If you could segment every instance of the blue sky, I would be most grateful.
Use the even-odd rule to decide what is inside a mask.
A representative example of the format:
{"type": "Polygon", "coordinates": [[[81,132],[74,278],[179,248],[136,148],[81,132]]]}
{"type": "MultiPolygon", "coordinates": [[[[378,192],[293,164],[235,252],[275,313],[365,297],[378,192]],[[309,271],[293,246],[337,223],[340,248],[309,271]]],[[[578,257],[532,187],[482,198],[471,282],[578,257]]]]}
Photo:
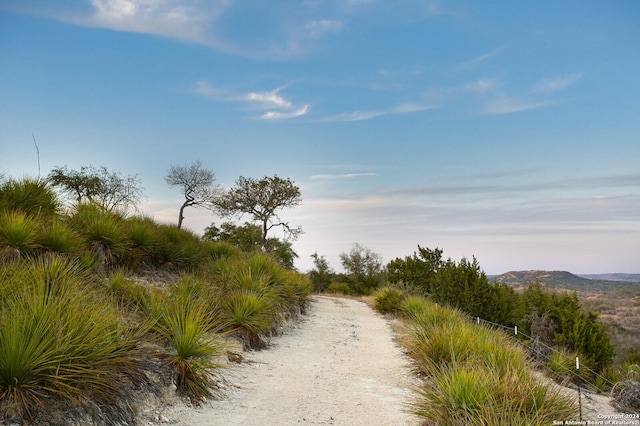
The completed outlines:
{"type": "MultiPolygon", "coordinates": [[[[43,176],[56,166],[104,166],[120,173],[137,175],[145,189],[144,213],[164,222],[176,222],[182,195],[163,181],[169,166],[200,161],[216,173],[218,185],[229,188],[239,176],[258,178],[275,174],[292,179],[302,190],[303,204],[281,216],[306,231],[294,245],[300,270],[311,269],[310,255],[317,251],[340,270],[338,256],[357,242],[389,259],[410,255],[418,246],[444,249],[444,255],[457,260],[475,255],[487,274],[526,269],[568,270],[575,273],[640,272],[640,1],[514,1],[344,0],[252,1],[214,0],[3,0],[0,4],[0,170],[9,176],[37,176],[38,161],[32,135],[36,136],[43,176]]],[[[193,209],[186,211],[185,226],[200,234],[210,223],[223,221],[209,212],[193,209]]]]}

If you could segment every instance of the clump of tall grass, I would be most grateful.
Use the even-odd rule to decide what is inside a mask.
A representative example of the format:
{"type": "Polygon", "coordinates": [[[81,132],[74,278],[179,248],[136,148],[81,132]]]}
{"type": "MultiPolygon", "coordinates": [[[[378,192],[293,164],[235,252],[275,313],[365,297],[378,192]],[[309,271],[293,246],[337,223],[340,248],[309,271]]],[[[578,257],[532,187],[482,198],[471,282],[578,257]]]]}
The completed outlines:
{"type": "Polygon", "coordinates": [[[274,315],[273,302],[271,298],[265,294],[258,293],[248,290],[237,290],[227,295],[223,303],[223,322],[227,328],[237,333],[242,340],[245,349],[260,349],[266,347],[264,336],[274,328],[274,315]]]}
{"type": "Polygon", "coordinates": [[[92,203],[83,203],[76,206],[75,211],[71,217],[70,222],[71,226],[82,236],[86,244],[86,248],[93,254],[99,264],[103,266],[117,264],[124,255],[127,248],[126,235],[123,224],[123,218],[119,215],[105,210],[96,204],[92,203]]]}
{"type": "Polygon", "coordinates": [[[154,290],[146,287],[138,283],[130,276],[130,272],[124,268],[118,268],[108,274],[106,281],[106,288],[108,293],[112,295],[122,309],[136,310],[146,315],[151,312],[151,300],[154,290]]]}
{"type": "Polygon", "coordinates": [[[395,288],[390,287],[386,286],[379,289],[374,293],[375,309],[384,314],[391,313],[395,313],[399,311],[402,302],[405,296],[404,296],[403,292],[395,288]]]}
{"type": "Polygon", "coordinates": [[[225,352],[225,346],[221,339],[221,335],[215,314],[207,300],[192,292],[194,289],[188,287],[189,281],[184,281],[186,285],[179,286],[168,295],[158,296],[155,300],[156,307],[154,308],[156,324],[154,328],[165,340],[169,345],[170,351],[167,363],[173,370],[177,390],[182,394],[191,398],[195,401],[200,401],[216,394],[218,377],[222,365],[219,360],[225,352]]]}
{"type": "Polygon", "coordinates": [[[128,243],[128,247],[126,255],[122,262],[129,268],[135,269],[146,266],[156,265],[158,262],[158,253],[160,242],[158,227],[152,219],[143,217],[132,217],[127,219],[124,228],[128,243]]]}
{"type": "Polygon", "coordinates": [[[242,338],[245,348],[257,349],[266,346],[265,336],[273,333],[286,317],[303,311],[308,301],[308,297],[312,291],[312,285],[306,277],[284,268],[275,260],[266,254],[250,253],[244,255],[217,261],[212,270],[219,282],[219,290],[224,300],[221,311],[223,324],[242,338]]]}
{"type": "Polygon", "coordinates": [[[67,222],[61,219],[55,218],[51,221],[46,223],[41,223],[39,234],[39,241],[42,251],[73,255],[78,253],[82,246],[83,241],[76,231],[71,229],[67,222]]]}
{"type": "Polygon", "coordinates": [[[59,212],[61,205],[56,194],[45,180],[28,178],[18,179],[10,179],[3,181],[0,180],[0,211],[19,211],[25,214],[35,217],[52,217],[59,212]]]}
{"type": "Polygon", "coordinates": [[[199,237],[187,230],[183,229],[179,229],[173,225],[158,225],[157,230],[159,239],[158,250],[158,264],[164,267],[175,270],[192,269],[201,264],[206,258],[206,254],[203,244],[199,237]]]}
{"type": "Polygon", "coordinates": [[[38,234],[39,226],[36,220],[24,213],[17,211],[5,211],[0,214],[0,251],[5,255],[2,257],[17,258],[33,253],[38,246],[38,234]]]}
{"type": "Polygon", "coordinates": [[[526,353],[505,335],[471,322],[458,311],[415,299],[410,299],[402,304],[400,310],[410,320],[405,330],[404,345],[415,360],[426,381],[415,404],[415,413],[437,424],[505,425],[518,424],[544,425],[558,418],[570,418],[577,412],[573,400],[537,379],[528,363],[526,353]]]}
{"type": "Polygon", "coordinates": [[[55,256],[46,256],[14,264],[2,274],[0,317],[0,417],[12,422],[48,422],[52,424],[65,424],[64,410],[105,423],[128,423],[133,421],[134,413],[128,402],[133,398],[135,388],[149,385],[138,344],[146,327],[129,325],[122,319],[117,307],[92,287],[85,284],[86,278],[77,264],[55,256]]]}
{"type": "Polygon", "coordinates": [[[415,319],[429,309],[432,305],[432,303],[427,301],[424,297],[413,295],[406,295],[400,303],[399,306],[399,311],[402,317],[411,320],[415,319]]]}

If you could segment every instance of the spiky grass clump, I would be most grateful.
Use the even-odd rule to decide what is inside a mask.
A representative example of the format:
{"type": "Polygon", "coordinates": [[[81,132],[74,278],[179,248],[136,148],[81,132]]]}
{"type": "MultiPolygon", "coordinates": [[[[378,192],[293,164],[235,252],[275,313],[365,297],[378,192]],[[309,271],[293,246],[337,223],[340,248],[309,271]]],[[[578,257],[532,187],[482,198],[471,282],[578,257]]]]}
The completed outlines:
{"type": "Polygon", "coordinates": [[[158,227],[152,219],[143,217],[133,217],[126,220],[124,227],[128,244],[128,248],[125,256],[123,262],[126,266],[133,269],[149,265],[154,265],[158,264],[158,252],[160,244],[160,237],[158,227]]]}
{"type": "Polygon", "coordinates": [[[151,297],[152,290],[136,282],[130,275],[129,271],[123,268],[118,268],[110,273],[106,279],[106,286],[108,293],[110,293],[121,307],[126,310],[136,310],[148,315],[151,310],[151,297]]]}
{"type": "Polygon", "coordinates": [[[191,269],[196,267],[206,260],[206,255],[201,240],[194,234],[187,230],[179,229],[175,226],[171,225],[158,225],[157,229],[159,237],[158,256],[158,261],[159,265],[172,269],[178,270],[185,269],[191,269]]]}
{"type": "Polygon", "coordinates": [[[225,346],[222,341],[216,316],[207,300],[198,296],[197,288],[188,286],[191,282],[183,280],[185,284],[179,285],[169,294],[156,300],[156,331],[168,342],[170,349],[168,365],[172,367],[177,388],[180,393],[198,402],[217,394],[217,379],[222,366],[220,360],[225,351],[225,346]]]}
{"type": "Polygon", "coordinates": [[[0,213],[0,250],[5,253],[5,257],[12,254],[14,255],[9,257],[19,258],[32,253],[38,246],[38,234],[39,226],[38,222],[26,214],[16,211],[0,213]]]}
{"type": "Polygon", "coordinates": [[[49,223],[45,223],[41,225],[39,240],[42,250],[62,254],[77,254],[82,246],[82,240],[78,233],[71,229],[67,222],[59,219],[54,219],[49,223]]]}
{"type": "Polygon", "coordinates": [[[55,193],[45,180],[39,179],[24,178],[23,180],[9,179],[0,183],[0,211],[5,210],[18,211],[36,217],[51,217],[59,212],[61,205],[55,193]]]}
{"type": "Polygon", "coordinates": [[[116,264],[124,256],[127,246],[126,235],[123,224],[123,218],[117,214],[106,211],[96,204],[81,204],[76,206],[76,210],[71,219],[71,225],[84,239],[90,252],[92,253],[101,265],[109,265],[116,264]]]}
{"type": "Polygon", "coordinates": [[[554,379],[560,382],[566,381],[574,371],[575,367],[575,354],[566,350],[561,351],[553,351],[549,359],[547,366],[553,374],[554,379]]]}
{"type": "Polygon", "coordinates": [[[238,256],[242,253],[237,247],[232,244],[228,242],[220,241],[206,241],[202,241],[203,248],[208,258],[215,261],[217,260],[226,259],[238,256]]]}
{"type": "Polygon", "coordinates": [[[402,300],[399,305],[399,309],[401,316],[409,320],[413,320],[423,314],[432,306],[432,303],[427,301],[424,297],[412,295],[407,295],[402,300]]]}
{"type": "Polygon", "coordinates": [[[133,421],[133,412],[128,402],[133,398],[133,389],[147,383],[137,345],[143,329],[125,324],[121,319],[117,308],[98,293],[83,283],[84,277],[77,265],[55,257],[46,257],[15,266],[2,279],[11,278],[11,283],[3,286],[3,302],[0,307],[0,417],[13,421],[47,421],[53,424],[64,424],[64,411],[69,410],[78,415],[91,417],[105,423],[126,423],[133,421]]]}
{"type": "Polygon", "coordinates": [[[391,313],[397,313],[400,309],[401,303],[405,296],[404,296],[403,292],[395,288],[389,287],[384,287],[379,289],[374,293],[375,307],[378,311],[384,314],[391,313]]]}
{"type": "Polygon", "coordinates": [[[265,346],[264,336],[276,331],[278,324],[281,324],[284,318],[304,311],[313,287],[308,279],[293,271],[285,269],[275,260],[267,255],[256,252],[237,257],[218,260],[212,271],[219,280],[220,290],[225,300],[222,309],[223,321],[225,325],[239,334],[247,348],[260,348],[265,346]]]}
{"type": "Polygon", "coordinates": [[[498,373],[489,363],[477,360],[473,362],[451,363],[434,372],[428,385],[424,386],[421,392],[421,401],[416,405],[415,413],[437,424],[493,425],[498,426],[525,425],[547,425],[560,418],[573,419],[577,412],[573,399],[557,389],[553,389],[549,386],[540,382],[530,371],[517,368],[510,370],[505,374],[498,373]]]}
{"type": "Polygon", "coordinates": [[[529,368],[525,352],[506,336],[469,321],[457,311],[441,307],[431,303],[413,300],[410,305],[403,305],[403,312],[408,312],[410,322],[406,329],[404,344],[427,379],[415,408],[415,413],[437,424],[509,425],[514,424],[547,424],[558,418],[571,418],[576,412],[573,401],[548,385],[541,383],[529,368]]]}
{"type": "Polygon", "coordinates": [[[226,327],[235,332],[239,335],[243,342],[245,349],[260,349],[266,346],[265,335],[274,328],[274,318],[273,299],[266,294],[262,294],[247,290],[239,290],[228,294],[223,303],[223,321],[226,327]]]}

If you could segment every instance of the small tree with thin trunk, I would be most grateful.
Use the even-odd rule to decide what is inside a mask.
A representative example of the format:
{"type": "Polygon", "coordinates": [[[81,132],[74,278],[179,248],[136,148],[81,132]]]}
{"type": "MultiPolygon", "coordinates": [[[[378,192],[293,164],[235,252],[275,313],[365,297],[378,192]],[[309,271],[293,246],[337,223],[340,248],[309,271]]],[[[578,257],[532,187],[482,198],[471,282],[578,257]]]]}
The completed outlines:
{"type": "Polygon", "coordinates": [[[262,230],[262,246],[265,251],[270,251],[267,234],[273,227],[282,227],[288,238],[295,240],[303,231],[300,227],[292,228],[288,222],[284,222],[278,217],[277,212],[282,209],[297,206],[302,200],[300,190],[289,178],[283,179],[277,176],[265,177],[259,180],[251,178],[239,177],[235,186],[216,199],[216,206],[222,215],[236,215],[251,214],[254,221],[260,222],[262,230]]]}
{"type": "Polygon", "coordinates": [[[85,202],[94,203],[109,212],[116,211],[125,212],[132,209],[136,209],[140,201],[144,196],[144,191],[136,175],[123,175],[117,172],[110,171],[105,167],[84,166],[77,170],[70,170],[65,166],[53,168],[48,177],[48,181],[54,186],[60,188],[66,196],[73,199],[79,204],[85,202]]]}
{"type": "Polygon", "coordinates": [[[189,165],[172,165],[169,170],[165,179],[168,185],[173,187],[178,186],[184,195],[185,199],[179,210],[178,229],[181,229],[184,218],[184,209],[187,207],[204,207],[211,208],[218,189],[218,185],[214,185],[215,177],[215,173],[203,167],[202,163],[199,160],[189,165]]]}

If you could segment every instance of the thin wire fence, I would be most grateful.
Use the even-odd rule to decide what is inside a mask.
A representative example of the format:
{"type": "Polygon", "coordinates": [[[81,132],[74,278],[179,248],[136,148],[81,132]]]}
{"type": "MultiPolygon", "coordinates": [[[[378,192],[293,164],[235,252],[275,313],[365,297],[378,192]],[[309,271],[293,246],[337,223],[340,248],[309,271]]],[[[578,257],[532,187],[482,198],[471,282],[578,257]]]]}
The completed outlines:
{"type": "MultiPolygon", "coordinates": [[[[561,357],[566,355],[556,349],[547,345],[538,339],[521,332],[518,326],[510,327],[495,323],[481,318],[477,316],[473,317],[461,312],[469,321],[495,330],[499,330],[503,332],[513,340],[524,347],[529,354],[535,354],[535,358],[541,358],[541,362],[536,362],[539,366],[552,376],[561,376],[549,366],[553,354],[561,357]],[[533,343],[537,347],[532,347],[532,342],[533,343]]],[[[589,386],[589,390],[599,392],[602,388],[615,389],[619,382],[614,383],[606,377],[584,365],[579,363],[579,357],[576,357],[576,368],[567,370],[570,380],[564,384],[577,390],[580,396],[582,389],[582,383],[586,381],[589,386]]],[[[632,401],[635,406],[640,406],[640,396],[636,395],[627,395],[627,399],[632,401]]]]}

